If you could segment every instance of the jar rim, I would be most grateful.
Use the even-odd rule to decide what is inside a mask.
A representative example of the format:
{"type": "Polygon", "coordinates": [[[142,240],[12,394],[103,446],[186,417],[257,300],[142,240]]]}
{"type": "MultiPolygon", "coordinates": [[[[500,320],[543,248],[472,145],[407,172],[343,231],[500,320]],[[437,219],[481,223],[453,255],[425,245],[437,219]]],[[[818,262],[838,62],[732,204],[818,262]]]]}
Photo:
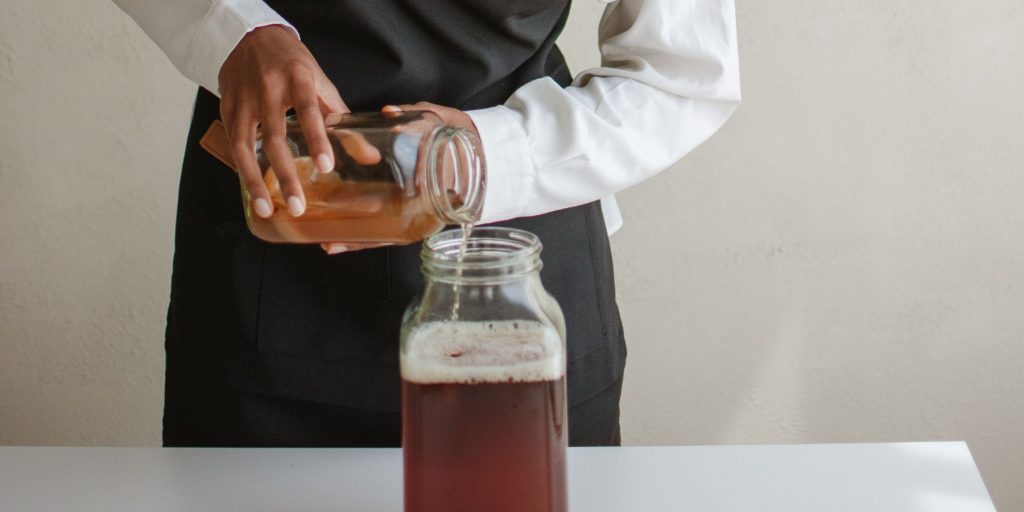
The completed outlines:
{"type": "Polygon", "coordinates": [[[477,271],[501,271],[506,275],[520,275],[539,270],[541,266],[539,255],[542,249],[540,239],[534,234],[521,229],[502,227],[481,227],[473,229],[468,239],[463,260],[459,262],[459,250],[463,236],[462,229],[448,229],[432,236],[423,243],[421,253],[424,272],[430,276],[453,275],[462,270],[461,278],[473,278],[477,271]]]}
{"type": "Polygon", "coordinates": [[[435,212],[448,224],[463,224],[476,222],[481,212],[484,192],[486,185],[486,167],[483,156],[480,151],[481,145],[477,136],[468,129],[443,125],[435,128],[427,149],[426,162],[427,186],[431,192],[429,196],[435,212]],[[453,203],[453,192],[459,200],[453,203]]]}

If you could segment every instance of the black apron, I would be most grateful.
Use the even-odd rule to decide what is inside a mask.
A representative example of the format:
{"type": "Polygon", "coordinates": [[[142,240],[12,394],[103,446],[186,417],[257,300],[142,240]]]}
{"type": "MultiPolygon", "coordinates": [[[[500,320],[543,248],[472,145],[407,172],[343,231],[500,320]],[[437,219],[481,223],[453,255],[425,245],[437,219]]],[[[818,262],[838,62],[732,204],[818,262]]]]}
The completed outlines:
{"type": "MultiPolygon", "coordinates": [[[[171,298],[167,323],[164,443],[169,446],[397,446],[400,441],[398,343],[403,311],[423,287],[417,244],[327,256],[319,246],[265,244],[248,233],[243,217],[237,175],[201,149],[197,140],[219,113],[218,98],[200,89],[187,144],[180,187],[171,298]]],[[[554,42],[568,17],[568,0],[281,0],[267,2],[298,29],[304,41],[352,111],[377,111],[383,105],[427,101],[467,110],[500,105],[522,84],[546,76],[565,86],[572,78],[554,42]]],[[[544,244],[542,281],[564,310],[567,327],[571,444],[618,444],[618,402],[626,350],[615,298],[609,242],[598,202],[539,216],[502,223],[536,233],[544,244]]]]}

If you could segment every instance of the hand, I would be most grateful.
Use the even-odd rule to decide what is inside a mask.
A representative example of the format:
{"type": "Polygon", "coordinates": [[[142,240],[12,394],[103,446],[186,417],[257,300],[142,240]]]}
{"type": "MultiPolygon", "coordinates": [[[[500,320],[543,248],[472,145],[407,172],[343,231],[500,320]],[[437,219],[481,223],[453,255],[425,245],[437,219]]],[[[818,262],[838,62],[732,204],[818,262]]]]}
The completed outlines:
{"type": "Polygon", "coordinates": [[[465,112],[458,109],[443,106],[427,102],[419,102],[414,104],[391,105],[383,107],[381,111],[388,112],[396,112],[409,110],[422,111],[429,111],[441,118],[442,122],[446,125],[470,130],[473,134],[479,138],[479,133],[470,116],[465,112]]]}
{"type": "Polygon", "coordinates": [[[265,151],[278,181],[290,215],[299,217],[305,211],[306,201],[296,174],[293,158],[285,139],[285,122],[287,110],[294,108],[317,170],[330,173],[334,166],[332,150],[325,131],[323,116],[328,113],[349,111],[337,90],[324,73],[308,50],[288,28],[277,25],[256,28],[244,36],[222,65],[218,78],[221,95],[221,117],[225,125],[233,159],[249,194],[256,214],[265,218],[273,214],[273,207],[254,153],[254,147],[258,126],[262,134],[265,151]]]}
{"type": "MultiPolygon", "coordinates": [[[[426,102],[421,102],[414,104],[406,104],[394,106],[390,105],[382,108],[382,112],[399,112],[405,110],[429,111],[439,116],[444,124],[467,129],[471,131],[479,138],[479,133],[470,116],[461,110],[426,102]]],[[[394,244],[366,244],[324,243],[320,245],[327,254],[336,254],[394,244]]]]}

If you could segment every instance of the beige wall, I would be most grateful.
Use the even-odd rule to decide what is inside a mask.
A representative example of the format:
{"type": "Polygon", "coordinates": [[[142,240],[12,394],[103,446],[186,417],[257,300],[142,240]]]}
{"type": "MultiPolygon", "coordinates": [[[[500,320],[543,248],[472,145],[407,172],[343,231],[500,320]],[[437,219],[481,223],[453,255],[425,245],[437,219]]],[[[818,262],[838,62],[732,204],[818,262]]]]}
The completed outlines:
{"type": "MultiPolygon", "coordinates": [[[[1024,510],[1024,451],[1018,445],[1024,420],[1024,135],[1023,5],[1017,0],[742,1],[738,7],[745,104],[721,133],[673,169],[619,196],[628,224],[614,239],[620,300],[631,348],[622,419],[629,444],[824,442],[967,439],[1000,510],[1024,510]]],[[[163,317],[168,293],[176,181],[193,90],[119,10],[105,1],[12,0],[0,9],[0,252],[0,444],[157,445],[160,431],[163,317]]],[[[579,0],[563,43],[576,69],[596,61],[593,32],[601,6],[579,0]]]]}

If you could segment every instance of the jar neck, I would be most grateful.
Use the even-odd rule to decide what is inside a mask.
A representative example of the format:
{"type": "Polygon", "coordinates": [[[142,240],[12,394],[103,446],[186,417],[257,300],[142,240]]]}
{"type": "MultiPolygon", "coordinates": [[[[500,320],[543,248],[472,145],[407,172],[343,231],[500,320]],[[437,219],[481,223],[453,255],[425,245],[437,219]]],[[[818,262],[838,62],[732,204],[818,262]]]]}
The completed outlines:
{"type": "Polygon", "coordinates": [[[479,139],[471,130],[449,126],[440,126],[432,131],[426,157],[426,184],[429,197],[436,213],[447,224],[473,224],[479,219],[483,201],[485,178],[485,166],[479,139]]]}
{"type": "Polygon", "coordinates": [[[542,246],[537,236],[523,230],[495,227],[486,227],[473,230],[466,243],[465,252],[460,261],[460,249],[463,238],[463,230],[457,229],[445,231],[431,237],[424,242],[421,253],[423,272],[428,281],[465,284],[494,285],[527,279],[538,275],[542,265],[540,258],[542,246]]]}

